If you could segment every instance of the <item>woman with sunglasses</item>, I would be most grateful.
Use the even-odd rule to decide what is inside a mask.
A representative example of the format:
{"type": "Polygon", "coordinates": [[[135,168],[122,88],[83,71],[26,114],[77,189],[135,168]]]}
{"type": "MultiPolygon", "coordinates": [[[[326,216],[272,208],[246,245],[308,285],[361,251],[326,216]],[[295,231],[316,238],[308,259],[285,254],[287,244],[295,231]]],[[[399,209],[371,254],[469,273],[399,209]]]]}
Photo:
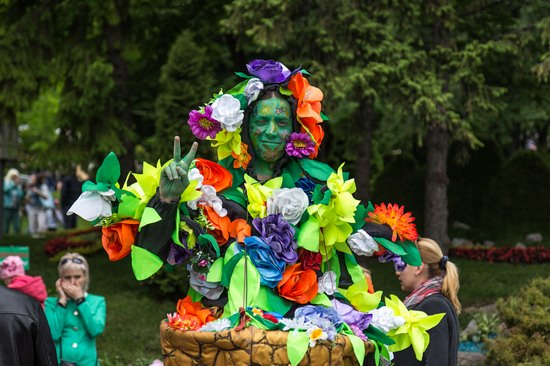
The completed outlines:
{"type": "Polygon", "coordinates": [[[61,258],[58,267],[59,277],[55,284],[58,296],[46,299],[46,314],[59,358],[62,365],[64,361],[67,365],[75,364],[79,366],[90,366],[99,365],[96,347],[96,337],[102,333],[105,327],[106,315],[106,303],[104,297],[87,293],[89,282],[89,268],[86,259],[78,253],[68,253],[61,258]]]}

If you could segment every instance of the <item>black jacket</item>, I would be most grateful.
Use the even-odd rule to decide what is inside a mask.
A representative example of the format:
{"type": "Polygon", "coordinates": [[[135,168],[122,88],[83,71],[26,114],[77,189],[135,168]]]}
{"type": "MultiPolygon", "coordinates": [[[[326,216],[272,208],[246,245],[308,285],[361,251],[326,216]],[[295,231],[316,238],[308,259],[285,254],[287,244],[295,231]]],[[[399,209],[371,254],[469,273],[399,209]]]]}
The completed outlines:
{"type": "Polygon", "coordinates": [[[457,315],[449,300],[444,296],[440,294],[436,294],[426,298],[410,310],[415,310],[422,311],[429,315],[440,313],[446,313],[438,325],[428,331],[430,338],[430,342],[423,356],[422,361],[418,361],[415,356],[412,346],[400,352],[396,352],[394,361],[396,366],[414,366],[427,365],[444,366],[456,366],[457,362],[459,333],[459,325],[457,315]]]}
{"type": "Polygon", "coordinates": [[[38,301],[22,293],[0,286],[0,365],[21,366],[57,366],[56,350],[44,312],[38,301]]]}

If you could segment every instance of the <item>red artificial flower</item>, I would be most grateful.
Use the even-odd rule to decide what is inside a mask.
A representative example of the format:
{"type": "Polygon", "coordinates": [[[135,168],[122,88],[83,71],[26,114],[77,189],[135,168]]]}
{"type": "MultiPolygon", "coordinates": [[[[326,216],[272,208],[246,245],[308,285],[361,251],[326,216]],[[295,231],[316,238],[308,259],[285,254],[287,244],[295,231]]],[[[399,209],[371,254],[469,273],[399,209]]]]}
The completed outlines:
{"type": "Polygon", "coordinates": [[[130,253],[131,247],[134,243],[140,222],[136,220],[127,219],[102,228],[102,244],[111,261],[116,261],[122,259],[130,253]]]}
{"type": "Polygon", "coordinates": [[[219,164],[209,160],[200,158],[195,158],[195,166],[200,172],[204,179],[202,185],[209,185],[215,188],[216,192],[219,192],[226,188],[231,187],[232,183],[232,176],[229,171],[219,164]]]}
{"type": "Polygon", "coordinates": [[[322,259],[322,255],[318,252],[314,252],[307,250],[303,248],[299,248],[298,253],[299,260],[304,270],[310,269],[315,270],[319,270],[322,259]]]}
{"type": "Polygon", "coordinates": [[[318,285],[316,272],[310,269],[304,270],[301,267],[300,263],[295,264],[287,267],[280,282],[278,283],[277,287],[279,291],[279,295],[282,297],[300,304],[305,304],[312,300],[318,293],[318,285]]]}

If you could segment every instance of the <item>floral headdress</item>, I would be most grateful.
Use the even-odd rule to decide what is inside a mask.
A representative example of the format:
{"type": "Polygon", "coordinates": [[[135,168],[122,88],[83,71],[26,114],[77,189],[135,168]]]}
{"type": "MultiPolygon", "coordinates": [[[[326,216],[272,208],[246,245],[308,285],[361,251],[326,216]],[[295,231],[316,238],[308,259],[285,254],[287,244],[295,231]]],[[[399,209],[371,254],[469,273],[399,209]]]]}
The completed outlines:
{"type": "Polygon", "coordinates": [[[277,61],[256,59],[247,64],[248,74],[238,72],[237,75],[246,79],[226,92],[221,91],[205,105],[198,109],[190,112],[188,123],[194,135],[201,140],[213,140],[212,146],[217,148],[218,159],[222,160],[231,156],[234,160],[233,168],[246,168],[251,158],[247,144],[242,141],[241,134],[246,109],[258,99],[262,90],[271,89],[277,90],[280,94],[294,98],[297,106],[294,117],[300,125],[300,131],[291,134],[285,148],[288,155],[294,158],[316,157],[324,136],[324,132],[320,124],[328,118],[321,112],[322,91],[318,88],[310,85],[304,74],[308,75],[307,71],[299,68],[291,72],[285,65],[277,61]]]}

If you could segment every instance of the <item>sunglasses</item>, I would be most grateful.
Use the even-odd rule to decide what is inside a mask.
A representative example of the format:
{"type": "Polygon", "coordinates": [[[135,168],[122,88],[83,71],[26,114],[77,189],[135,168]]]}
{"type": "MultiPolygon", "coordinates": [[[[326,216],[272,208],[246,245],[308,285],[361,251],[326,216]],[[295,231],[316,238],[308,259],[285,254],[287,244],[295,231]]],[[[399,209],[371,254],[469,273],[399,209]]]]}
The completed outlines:
{"type": "Polygon", "coordinates": [[[77,257],[73,258],[66,258],[62,260],[60,264],[63,265],[64,265],[70,261],[77,264],[83,264],[84,262],[83,260],[77,257]]]}

